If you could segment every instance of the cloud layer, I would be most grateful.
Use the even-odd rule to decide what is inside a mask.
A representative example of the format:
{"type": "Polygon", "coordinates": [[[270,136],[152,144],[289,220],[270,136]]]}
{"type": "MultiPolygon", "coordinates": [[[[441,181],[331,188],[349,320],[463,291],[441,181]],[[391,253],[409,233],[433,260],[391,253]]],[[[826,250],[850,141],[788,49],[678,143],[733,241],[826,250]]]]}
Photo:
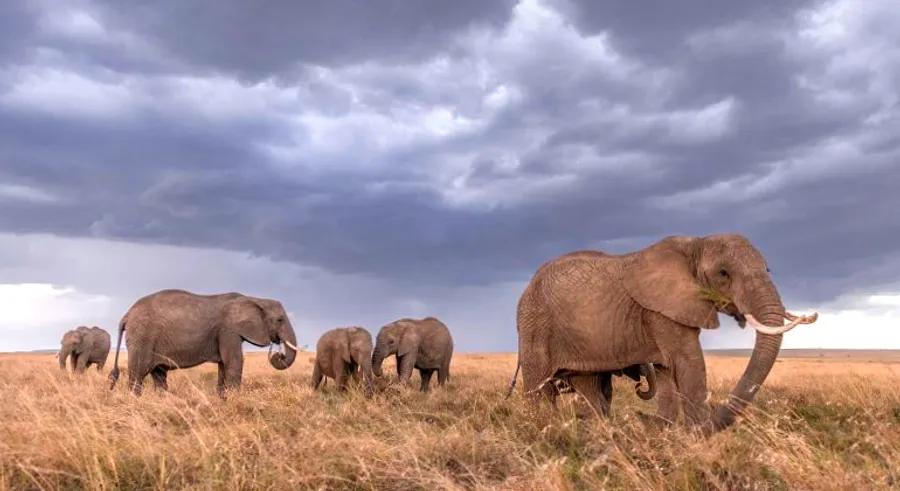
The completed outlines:
{"type": "MultiPolygon", "coordinates": [[[[808,306],[900,290],[900,193],[900,113],[896,88],[900,83],[900,14],[890,1],[758,2],[709,6],[707,2],[634,6],[633,2],[523,2],[457,2],[452,9],[439,3],[367,2],[291,3],[275,9],[234,1],[203,5],[172,1],[137,7],[116,2],[42,2],[0,8],[0,232],[139,243],[165,255],[163,245],[254,257],[289,268],[308,268],[342,280],[336,291],[370,281],[370,305],[390,305],[390,294],[428,311],[448,311],[471,292],[499,292],[493,302],[478,308],[493,324],[508,320],[486,339],[467,337],[462,346],[511,346],[515,293],[543,260],[574,249],[634,250],[669,234],[745,233],[764,251],[786,300],[808,306]]],[[[35,269],[0,282],[55,284],[110,298],[111,305],[123,306],[155,285],[178,286],[186,279],[173,274],[158,282],[130,273],[121,288],[83,276],[40,278],[35,269]]],[[[205,269],[204,289],[267,289],[261,274],[231,284],[205,269]]],[[[338,322],[343,300],[316,299],[315,322],[338,322]]],[[[34,242],[30,236],[7,236],[8,244],[34,242]]],[[[300,297],[303,291],[284,288],[279,295],[300,297]]]]}

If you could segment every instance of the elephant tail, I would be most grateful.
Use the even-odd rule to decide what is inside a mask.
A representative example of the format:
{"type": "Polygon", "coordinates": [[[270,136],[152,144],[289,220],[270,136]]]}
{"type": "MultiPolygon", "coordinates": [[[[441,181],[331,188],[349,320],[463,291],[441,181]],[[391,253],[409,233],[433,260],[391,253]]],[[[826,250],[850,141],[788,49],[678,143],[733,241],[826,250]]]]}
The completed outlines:
{"type": "Polygon", "coordinates": [[[119,357],[122,338],[126,327],[127,315],[120,321],[118,335],[113,367],[108,377],[110,384],[110,390],[113,390],[120,375],[119,364],[119,357]]]}
{"type": "Polygon", "coordinates": [[[640,374],[646,379],[647,385],[647,390],[642,390],[640,382],[635,385],[635,391],[639,398],[643,400],[650,400],[656,395],[657,389],[656,371],[652,363],[640,364],[640,374]]]}
{"type": "Polygon", "coordinates": [[[516,369],[510,381],[508,389],[505,398],[508,399],[512,394],[514,390],[521,367],[521,362],[517,357],[517,364],[516,369]]]}

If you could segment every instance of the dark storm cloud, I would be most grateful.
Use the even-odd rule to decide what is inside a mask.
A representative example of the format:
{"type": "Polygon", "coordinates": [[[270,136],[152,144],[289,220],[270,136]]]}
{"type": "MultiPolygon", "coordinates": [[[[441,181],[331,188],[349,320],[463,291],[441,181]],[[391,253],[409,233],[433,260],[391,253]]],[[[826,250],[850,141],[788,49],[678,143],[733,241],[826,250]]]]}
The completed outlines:
{"type": "Polygon", "coordinates": [[[525,280],[541,262],[561,252],[593,246],[621,253],[673,233],[746,232],[766,253],[787,298],[807,302],[825,301],[853,289],[877,288],[897,278],[899,194],[900,119],[893,87],[900,85],[896,36],[862,28],[878,16],[862,16],[843,38],[808,40],[809,12],[822,4],[777,2],[734,5],[703,2],[637,8],[632,2],[537,3],[468,2],[464,4],[329,2],[325,8],[291,3],[287,11],[240,2],[203,7],[171,4],[81,4],[82,11],[61,11],[53,4],[9,15],[23,19],[21,41],[0,49],[0,180],[0,230],[100,237],[248,251],[342,273],[361,273],[394,281],[447,286],[525,280]],[[845,63],[848,53],[872,54],[882,49],[877,68],[845,63]]]}
{"type": "Polygon", "coordinates": [[[509,15],[511,1],[408,2],[400,0],[369,2],[353,0],[283,2],[275,4],[251,5],[238,0],[187,2],[173,0],[148,4],[141,2],[104,2],[102,11],[111,22],[144,36],[166,52],[195,66],[237,74],[243,78],[262,79],[281,74],[290,74],[307,64],[333,65],[362,61],[371,58],[394,62],[402,62],[429,56],[457,32],[478,24],[501,25],[509,15]]]}

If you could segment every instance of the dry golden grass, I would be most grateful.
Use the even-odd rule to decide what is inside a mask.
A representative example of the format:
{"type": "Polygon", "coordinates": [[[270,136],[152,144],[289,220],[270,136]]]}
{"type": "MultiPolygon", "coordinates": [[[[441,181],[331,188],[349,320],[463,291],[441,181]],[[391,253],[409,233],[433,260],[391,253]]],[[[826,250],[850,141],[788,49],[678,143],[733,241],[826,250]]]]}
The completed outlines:
{"type": "MultiPolygon", "coordinates": [[[[331,381],[324,392],[314,393],[307,386],[312,366],[306,353],[289,370],[279,373],[267,366],[264,353],[247,356],[243,390],[223,402],[214,395],[215,373],[212,366],[169,373],[171,393],[159,393],[149,388],[139,400],[127,394],[123,380],[114,392],[106,390],[105,372],[77,378],[59,371],[52,355],[0,355],[0,489],[478,489],[882,489],[900,487],[900,363],[893,361],[782,360],[777,364],[751,415],[734,428],[705,440],[681,428],[658,430],[645,426],[637,411],[653,412],[653,404],[635,398],[630,383],[619,380],[611,421],[579,417],[586,406],[574,396],[566,396],[557,413],[544,407],[529,413],[520,393],[504,401],[503,391],[515,365],[515,355],[457,355],[450,385],[425,396],[413,390],[392,388],[367,401],[358,391],[336,394],[331,381]]],[[[709,357],[712,397],[722,398],[743,369],[744,359],[709,357]]]]}

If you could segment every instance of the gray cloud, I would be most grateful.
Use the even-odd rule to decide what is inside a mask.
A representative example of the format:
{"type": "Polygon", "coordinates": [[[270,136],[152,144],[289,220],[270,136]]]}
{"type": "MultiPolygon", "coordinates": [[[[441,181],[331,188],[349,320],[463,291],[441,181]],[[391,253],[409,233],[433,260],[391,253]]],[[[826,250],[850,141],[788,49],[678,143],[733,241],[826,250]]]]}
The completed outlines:
{"type": "Polygon", "coordinates": [[[334,2],[322,8],[298,4],[274,11],[237,1],[203,8],[178,2],[138,6],[118,3],[37,4],[28,8],[5,7],[0,56],[0,231],[100,238],[243,251],[340,275],[362,275],[402,289],[435,288],[434,300],[455,288],[483,288],[524,282],[542,261],[569,250],[594,247],[621,253],[674,233],[745,232],[766,254],[787,299],[802,303],[826,302],[847,293],[878,290],[900,275],[900,224],[896,219],[900,120],[895,87],[900,86],[900,38],[884,26],[900,19],[888,3],[872,2],[857,10],[840,2],[768,2],[734,6],[693,2],[639,7],[627,2],[529,2],[468,2],[460,7],[334,2]]]}

